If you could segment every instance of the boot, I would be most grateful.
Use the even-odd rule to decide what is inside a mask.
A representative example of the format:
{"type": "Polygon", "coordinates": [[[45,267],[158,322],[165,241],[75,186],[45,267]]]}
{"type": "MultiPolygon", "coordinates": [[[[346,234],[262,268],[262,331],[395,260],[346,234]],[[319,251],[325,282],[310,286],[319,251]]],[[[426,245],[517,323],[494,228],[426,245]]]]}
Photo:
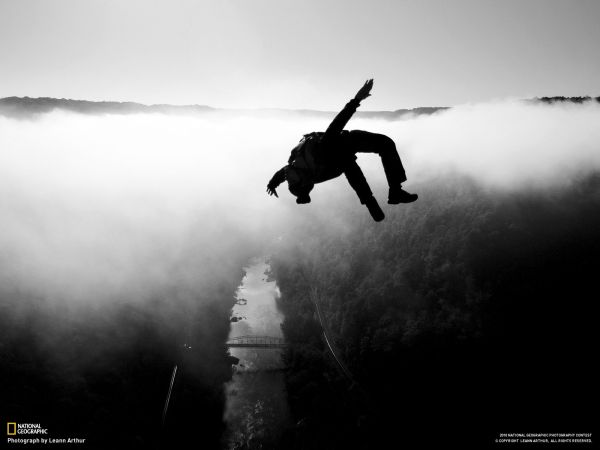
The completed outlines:
{"type": "Polygon", "coordinates": [[[376,200],[372,195],[365,203],[373,219],[377,222],[378,222],[382,221],[385,217],[384,213],[383,212],[378,204],[376,200]]]}
{"type": "Polygon", "coordinates": [[[418,199],[418,195],[409,193],[402,189],[401,185],[396,186],[391,186],[389,190],[388,203],[389,204],[410,203],[415,201],[418,199]]]}

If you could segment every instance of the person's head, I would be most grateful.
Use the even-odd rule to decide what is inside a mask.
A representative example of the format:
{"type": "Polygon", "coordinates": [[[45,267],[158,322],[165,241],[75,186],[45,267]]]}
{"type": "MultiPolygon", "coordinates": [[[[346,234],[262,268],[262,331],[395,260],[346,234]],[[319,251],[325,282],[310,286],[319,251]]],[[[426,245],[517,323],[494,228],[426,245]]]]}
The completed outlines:
{"type": "Polygon", "coordinates": [[[315,185],[308,175],[306,171],[298,169],[292,166],[288,166],[286,172],[286,177],[288,184],[289,191],[296,197],[296,203],[301,204],[310,203],[311,200],[309,194],[315,185]]]}

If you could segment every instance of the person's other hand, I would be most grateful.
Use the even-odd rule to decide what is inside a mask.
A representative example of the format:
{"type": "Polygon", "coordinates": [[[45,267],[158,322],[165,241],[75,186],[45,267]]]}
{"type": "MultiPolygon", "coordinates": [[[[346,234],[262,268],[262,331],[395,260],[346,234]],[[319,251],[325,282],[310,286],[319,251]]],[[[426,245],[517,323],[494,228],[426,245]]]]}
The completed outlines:
{"type": "Polygon", "coordinates": [[[273,196],[273,195],[278,198],[278,195],[275,189],[269,186],[267,186],[267,188],[266,192],[271,196],[273,196]]]}
{"type": "Polygon", "coordinates": [[[368,79],[365,83],[357,93],[355,97],[356,100],[360,102],[361,101],[365,99],[371,95],[370,92],[373,86],[373,79],[368,79]]]}

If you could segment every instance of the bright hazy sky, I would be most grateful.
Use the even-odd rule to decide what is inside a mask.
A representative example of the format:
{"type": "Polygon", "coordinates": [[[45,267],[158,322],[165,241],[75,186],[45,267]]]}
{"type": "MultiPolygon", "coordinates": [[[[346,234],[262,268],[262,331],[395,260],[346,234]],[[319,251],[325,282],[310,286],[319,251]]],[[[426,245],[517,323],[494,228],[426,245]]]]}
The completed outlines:
{"type": "Polygon", "coordinates": [[[205,104],[217,107],[274,107],[336,110],[352,96],[366,78],[375,77],[374,95],[363,104],[364,110],[391,110],[405,107],[451,105],[502,98],[553,95],[600,95],[600,1],[562,0],[383,1],[329,0],[0,0],[0,96],[45,96],[95,100],[135,101],[144,103],[205,104]]]}

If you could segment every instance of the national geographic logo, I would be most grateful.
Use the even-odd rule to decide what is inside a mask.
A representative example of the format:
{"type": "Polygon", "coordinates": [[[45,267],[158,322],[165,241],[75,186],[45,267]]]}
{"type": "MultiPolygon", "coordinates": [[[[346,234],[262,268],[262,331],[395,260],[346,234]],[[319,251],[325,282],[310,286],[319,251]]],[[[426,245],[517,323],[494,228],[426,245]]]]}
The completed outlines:
{"type": "Polygon", "coordinates": [[[25,423],[7,422],[7,435],[11,436],[20,435],[48,435],[48,429],[43,427],[38,423],[25,423]]]}
{"type": "Polygon", "coordinates": [[[19,445],[24,444],[41,445],[64,444],[85,444],[86,438],[73,437],[69,436],[65,437],[48,437],[49,432],[47,428],[43,428],[41,424],[37,423],[28,423],[6,422],[6,432],[7,436],[6,441],[9,444],[15,444],[19,445]]]}

